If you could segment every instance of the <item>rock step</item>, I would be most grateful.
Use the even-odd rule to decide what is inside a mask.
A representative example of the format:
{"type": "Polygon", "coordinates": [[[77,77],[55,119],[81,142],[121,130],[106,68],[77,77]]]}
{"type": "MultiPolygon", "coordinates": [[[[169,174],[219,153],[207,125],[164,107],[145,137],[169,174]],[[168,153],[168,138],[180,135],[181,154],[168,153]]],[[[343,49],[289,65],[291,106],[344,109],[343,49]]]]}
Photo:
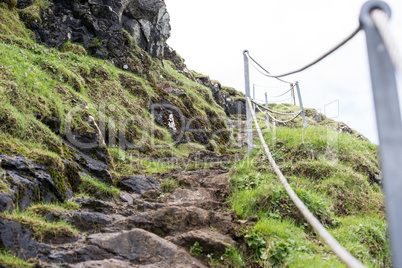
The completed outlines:
{"type": "Polygon", "coordinates": [[[142,212],[130,217],[127,217],[124,221],[120,222],[120,227],[125,229],[140,228],[151,232],[163,237],[166,236],[170,236],[190,230],[212,227],[216,229],[223,234],[233,234],[235,225],[234,220],[234,214],[222,213],[207,210],[197,207],[168,206],[155,210],[142,212]]]}
{"type": "Polygon", "coordinates": [[[214,254],[216,257],[225,253],[226,248],[231,247],[238,244],[231,238],[211,229],[202,229],[200,230],[195,230],[184,233],[171,237],[166,237],[165,239],[172,242],[177,245],[185,248],[190,249],[197,241],[202,250],[203,254],[214,254]]]}
{"type": "Polygon", "coordinates": [[[91,235],[86,238],[84,242],[76,243],[73,248],[66,251],[62,246],[53,251],[49,258],[51,261],[59,263],[76,263],[65,266],[69,267],[119,267],[112,264],[120,265],[120,267],[197,267],[207,267],[198,260],[193,257],[183,249],[172,243],[156,235],[141,229],[136,228],[129,231],[125,231],[116,233],[100,233],[91,235]]]}

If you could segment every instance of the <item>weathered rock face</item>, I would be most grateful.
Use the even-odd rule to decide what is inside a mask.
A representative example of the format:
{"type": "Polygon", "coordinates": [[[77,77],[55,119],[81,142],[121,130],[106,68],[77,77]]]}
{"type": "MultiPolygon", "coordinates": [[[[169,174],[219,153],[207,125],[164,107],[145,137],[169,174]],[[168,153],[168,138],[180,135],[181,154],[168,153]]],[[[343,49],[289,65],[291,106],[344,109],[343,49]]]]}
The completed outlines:
{"type": "Polygon", "coordinates": [[[68,167],[71,164],[65,163],[65,170],[61,172],[56,171],[51,167],[46,167],[42,165],[39,165],[21,156],[12,156],[4,154],[0,154],[0,166],[5,172],[4,176],[10,185],[11,192],[7,194],[3,194],[2,200],[3,202],[2,209],[6,210],[14,206],[9,202],[12,200],[14,204],[18,205],[20,209],[24,209],[33,203],[43,201],[47,202],[58,201],[62,202],[72,197],[73,193],[70,185],[76,185],[79,180],[78,174],[68,167]]]}
{"type": "Polygon", "coordinates": [[[130,1],[126,0],[127,5],[122,14],[121,21],[124,29],[125,29],[135,38],[137,45],[147,51],[152,57],[159,57],[163,56],[165,46],[165,42],[170,36],[170,18],[163,0],[134,0],[130,1]]]}
{"type": "MultiPolygon", "coordinates": [[[[136,41],[137,45],[149,53],[152,57],[163,57],[166,40],[170,37],[170,18],[163,0],[93,0],[89,1],[69,0],[52,0],[52,4],[46,9],[41,12],[42,23],[34,21],[29,25],[36,34],[38,41],[45,43],[52,47],[60,47],[68,41],[80,44],[92,54],[100,58],[113,60],[120,67],[124,66],[127,56],[130,52],[125,42],[123,29],[125,29],[133,36],[136,41]]],[[[24,0],[19,0],[18,7],[25,8],[32,2],[24,0]]]]}
{"type": "Polygon", "coordinates": [[[209,77],[205,76],[195,78],[197,82],[207,87],[212,91],[213,97],[217,104],[224,108],[226,115],[230,116],[231,115],[246,115],[246,103],[243,94],[233,89],[229,88],[225,88],[223,89],[220,83],[216,81],[211,81],[209,77]]]}
{"type": "Polygon", "coordinates": [[[44,246],[31,239],[31,232],[28,231],[22,228],[20,224],[15,222],[6,220],[0,217],[0,248],[11,251],[14,255],[28,259],[29,258],[38,257],[38,251],[42,248],[44,248],[44,246]]]}

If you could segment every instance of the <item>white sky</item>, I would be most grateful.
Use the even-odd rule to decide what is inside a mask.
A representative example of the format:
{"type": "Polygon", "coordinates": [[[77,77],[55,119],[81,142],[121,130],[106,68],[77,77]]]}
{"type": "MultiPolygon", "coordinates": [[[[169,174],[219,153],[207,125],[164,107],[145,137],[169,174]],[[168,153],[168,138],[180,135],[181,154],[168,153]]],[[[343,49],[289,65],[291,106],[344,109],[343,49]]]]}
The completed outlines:
{"type": "MultiPolygon", "coordinates": [[[[223,86],[230,86],[244,92],[244,77],[243,50],[248,49],[252,57],[274,74],[291,71],[311,62],[337,44],[356,29],[361,7],[365,1],[359,0],[340,0],[336,1],[312,0],[247,0],[165,0],[171,19],[171,38],[166,42],[184,58],[189,69],[208,75],[213,79],[220,81],[223,86]]],[[[315,66],[301,73],[283,78],[289,81],[299,81],[304,106],[322,110],[326,104],[339,99],[339,118],[334,119],[344,122],[367,137],[373,142],[378,143],[364,32],[360,32],[355,38],[333,54],[315,66]]],[[[392,21],[393,32],[402,51],[402,37],[401,33],[402,23],[402,0],[387,0],[393,12],[392,21]]],[[[281,86],[285,88],[270,89],[273,96],[286,89],[286,85],[260,75],[256,71],[251,71],[251,84],[281,86]]],[[[257,88],[256,99],[264,99],[265,88],[257,88]]],[[[337,108],[332,104],[326,108],[332,111],[337,108]]],[[[337,115],[335,111],[327,116],[337,115]]]]}

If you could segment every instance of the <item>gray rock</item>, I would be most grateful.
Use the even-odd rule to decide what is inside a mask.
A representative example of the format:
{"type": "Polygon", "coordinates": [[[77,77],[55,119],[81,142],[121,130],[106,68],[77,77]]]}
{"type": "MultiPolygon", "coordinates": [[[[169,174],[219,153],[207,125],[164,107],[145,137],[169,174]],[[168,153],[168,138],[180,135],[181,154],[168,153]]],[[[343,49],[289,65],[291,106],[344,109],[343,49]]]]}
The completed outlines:
{"type": "Polygon", "coordinates": [[[15,207],[13,202],[9,194],[5,193],[1,193],[0,196],[0,212],[10,211],[14,210],[15,207]]]}
{"type": "Polygon", "coordinates": [[[47,202],[58,201],[62,202],[72,197],[73,193],[69,185],[76,185],[78,178],[75,170],[69,168],[69,163],[65,162],[65,173],[68,169],[68,175],[61,173],[60,174],[49,168],[42,165],[39,165],[21,156],[12,156],[4,154],[0,154],[0,163],[8,183],[11,189],[10,196],[14,203],[19,205],[19,209],[24,209],[34,202],[43,201],[47,202]]]}
{"type": "Polygon", "coordinates": [[[93,245],[81,245],[71,249],[66,249],[62,247],[54,250],[51,253],[48,257],[48,262],[57,263],[76,263],[97,260],[116,258],[116,256],[112,253],[93,245]]]}
{"type": "Polygon", "coordinates": [[[103,227],[107,227],[111,225],[114,221],[115,220],[117,220],[116,217],[111,216],[107,215],[97,212],[89,212],[81,211],[83,212],[75,211],[71,212],[71,213],[64,215],[61,217],[81,231],[92,231],[103,227]]]}
{"type": "Polygon", "coordinates": [[[92,198],[78,198],[71,200],[74,202],[81,205],[81,207],[86,209],[90,209],[97,212],[101,212],[112,211],[114,207],[112,202],[105,201],[99,200],[92,198]]]}
{"type": "Polygon", "coordinates": [[[314,115],[313,113],[311,117],[318,123],[322,122],[324,120],[323,116],[318,113],[315,113],[314,115]]]}
{"type": "Polygon", "coordinates": [[[159,183],[156,179],[152,177],[136,176],[131,176],[126,179],[122,180],[119,184],[119,187],[123,190],[134,193],[138,194],[142,194],[147,191],[151,190],[155,190],[161,192],[160,184],[159,183]]]}
{"type": "Polygon", "coordinates": [[[22,228],[20,224],[15,222],[6,220],[0,217],[0,244],[1,248],[10,251],[17,256],[26,259],[36,257],[38,253],[38,243],[31,239],[31,232],[28,231],[22,228]]]}
{"type": "Polygon", "coordinates": [[[134,268],[139,266],[137,265],[133,265],[126,261],[123,261],[115,259],[105,259],[107,260],[93,261],[82,262],[80,263],[71,265],[67,265],[68,268],[134,268]]]}
{"type": "Polygon", "coordinates": [[[164,52],[166,45],[166,41],[170,36],[170,18],[163,0],[116,0],[112,1],[96,0],[88,1],[53,0],[53,5],[50,6],[42,13],[43,21],[40,26],[38,23],[31,23],[30,27],[36,34],[38,40],[52,47],[61,47],[65,42],[69,40],[74,43],[78,43],[84,46],[91,54],[104,59],[111,59],[118,67],[124,67],[130,48],[126,43],[122,29],[126,29],[134,38],[138,46],[146,51],[153,57],[163,58],[164,52]],[[101,46],[94,41],[95,37],[101,41],[101,46]]]}
{"type": "Polygon", "coordinates": [[[226,248],[234,246],[237,244],[234,240],[227,236],[221,234],[213,230],[207,229],[199,230],[190,231],[186,233],[180,234],[174,237],[167,237],[166,239],[180,246],[185,247],[189,249],[193,246],[196,241],[202,248],[204,254],[213,254],[213,256],[220,256],[225,253],[226,248]]]}
{"type": "Polygon", "coordinates": [[[88,242],[91,244],[122,257],[134,264],[145,265],[159,265],[159,267],[206,267],[196,259],[192,257],[182,249],[172,243],[142,229],[132,229],[131,231],[116,233],[111,233],[95,234],[88,237],[88,242]]]}

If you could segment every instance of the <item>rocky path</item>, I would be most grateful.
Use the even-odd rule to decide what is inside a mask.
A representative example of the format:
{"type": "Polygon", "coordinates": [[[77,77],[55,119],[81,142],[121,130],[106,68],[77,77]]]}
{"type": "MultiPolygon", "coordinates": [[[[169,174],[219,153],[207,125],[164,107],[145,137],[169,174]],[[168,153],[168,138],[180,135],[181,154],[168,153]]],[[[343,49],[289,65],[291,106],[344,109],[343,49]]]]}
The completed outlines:
{"type": "MultiPolygon", "coordinates": [[[[224,198],[229,192],[229,171],[217,165],[213,168],[194,170],[177,170],[152,177],[132,176],[121,182],[122,194],[119,201],[104,201],[91,198],[77,198],[72,200],[82,206],[80,211],[72,211],[52,212],[45,216],[49,219],[64,219],[79,229],[82,233],[81,237],[68,241],[56,241],[50,244],[42,244],[41,267],[55,267],[56,263],[66,267],[200,267],[208,267],[207,255],[218,257],[225,253],[225,248],[237,245],[235,230],[248,223],[236,221],[234,215],[227,212],[224,202],[224,198]],[[165,180],[176,181],[176,187],[168,192],[162,192],[161,185],[165,180]],[[203,252],[196,257],[190,253],[190,249],[195,247],[203,252]]],[[[232,156],[225,157],[213,155],[201,155],[202,159],[212,163],[233,158],[232,156]]]]}

